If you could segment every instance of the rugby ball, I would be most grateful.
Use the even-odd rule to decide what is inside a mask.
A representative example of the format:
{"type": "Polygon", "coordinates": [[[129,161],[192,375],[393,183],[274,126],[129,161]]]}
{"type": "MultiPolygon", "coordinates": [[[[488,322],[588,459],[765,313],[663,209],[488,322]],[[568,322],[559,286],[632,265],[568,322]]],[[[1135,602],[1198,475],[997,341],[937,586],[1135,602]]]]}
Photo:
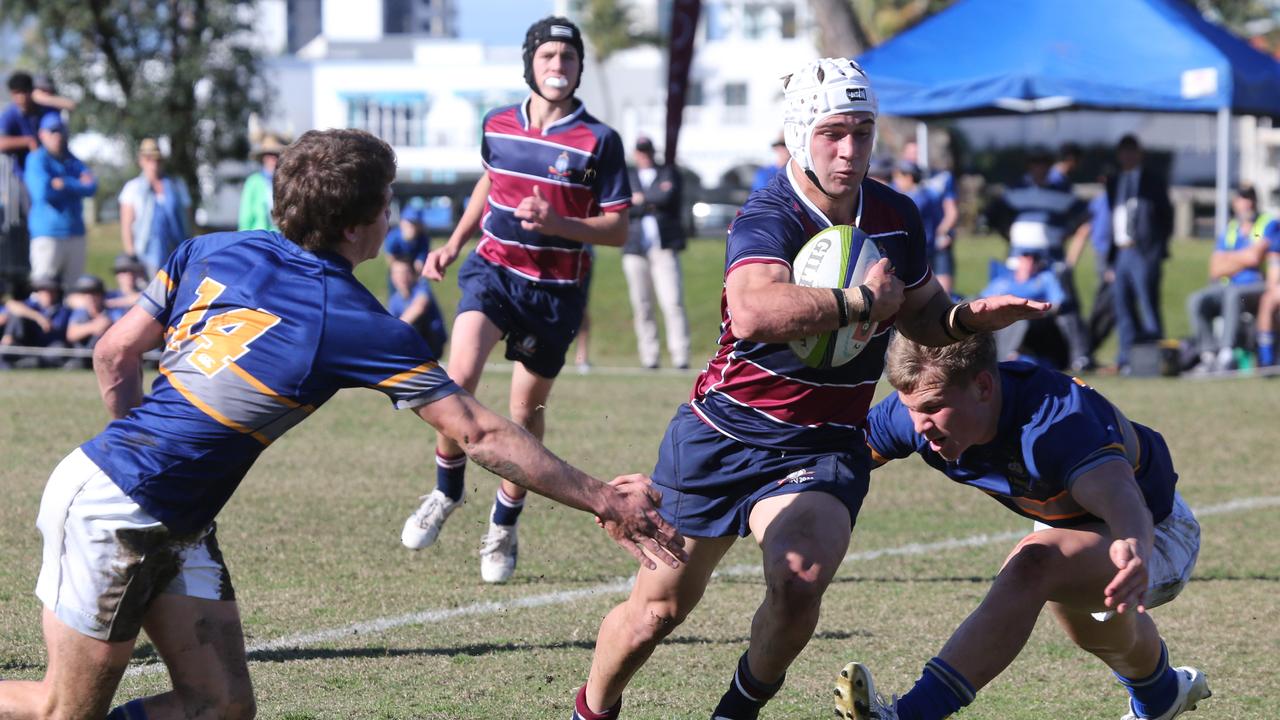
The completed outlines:
{"type": "MultiPolygon", "coordinates": [[[[881,258],[878,248],[860,229],[847,225],[838,225],[820,231],[802,247],[793,262],[793,282],[800,286],[820,288],[842,288],[855,287],[862,283],[871,267],[881,258]]],[[[875,322],[858,322],[856,320],[849,325],[834,331],[790,341],[789,346],[807,366],[817,368],[835,367],[848,363],[862,351],[874,336],[877,326],[875,322]]]]}

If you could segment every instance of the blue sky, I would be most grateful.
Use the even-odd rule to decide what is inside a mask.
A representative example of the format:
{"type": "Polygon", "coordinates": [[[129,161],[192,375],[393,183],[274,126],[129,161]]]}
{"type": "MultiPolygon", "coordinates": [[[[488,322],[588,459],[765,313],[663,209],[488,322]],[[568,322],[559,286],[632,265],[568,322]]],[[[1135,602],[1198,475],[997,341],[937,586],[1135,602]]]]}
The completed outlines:
{"type": "Polygon", "coordinates": [[[457,4],[459,32],[461,39],[477,39],[489,44],[505,44],[518,45],[522,43],[525,31],[536,20],[550,14],[553,6],[552,0],[464,0],[457,4]]]}

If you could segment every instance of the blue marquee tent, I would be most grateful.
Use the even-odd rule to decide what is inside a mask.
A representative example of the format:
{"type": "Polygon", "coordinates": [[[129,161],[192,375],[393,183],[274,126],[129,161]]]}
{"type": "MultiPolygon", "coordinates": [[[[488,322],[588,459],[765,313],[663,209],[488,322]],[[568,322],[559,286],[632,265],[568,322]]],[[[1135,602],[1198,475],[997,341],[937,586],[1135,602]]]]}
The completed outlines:
{"type": "Polygon", "coordinates": [[[1230,115],[1238,114],[1280,117],[1280,64],[1226,30],[1205,20],[1191,4],[1183,0],[962,0],[857,58],[873,81],[883,113],[922,119],[1082,108],[1163,112],[1204,112],[1218,115],[1217,224],[1219,231],[1225,226],[1230,115]]]}
{"type": "Polygon", "coordinates": [[[1190,3],[1180,0],[963,0],[857,58],[874,82],[883,113],[920,118],[1078,108],[1172,112],[1217,112],[1225,107],[1238,114],[1280,116],[1280,64],[1224,29],[1205,20],[1190,3]]]}

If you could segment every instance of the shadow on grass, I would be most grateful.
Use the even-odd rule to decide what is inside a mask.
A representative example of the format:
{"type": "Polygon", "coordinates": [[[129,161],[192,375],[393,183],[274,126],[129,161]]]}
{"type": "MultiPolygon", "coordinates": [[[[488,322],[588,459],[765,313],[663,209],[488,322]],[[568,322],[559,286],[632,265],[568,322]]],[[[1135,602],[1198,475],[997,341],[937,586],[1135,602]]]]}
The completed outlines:
{"type": "MultiPolygon", "coordinates": [[[[499,653],[526,652],[531,650],[594,649],[595,641],[583,640],[542,643],[474,643],[449,647],[395,648],[379,647],[333,648],[301,648],[248,652],[249,661],[278,663],[311,660],[389,658],[408,657],[448,657],[465,656],[476,657],[499,653]]],[[[679,636],[666,639],[663,645],[692,646],[721,645],[746,645],[750,639],[746,636],[712,638],[700,636],[679,636]]],[[[856,631],[824,631],[815,633],[813,640],[845,640],[857,637],[870,637],[870,632],[856,631]]],[[[139,647],[132,657],[134,661],[158,661],[158,657],[151,646],[139,647]]],[[[34,669],[28,665],[12,669],[34,669]]]]}

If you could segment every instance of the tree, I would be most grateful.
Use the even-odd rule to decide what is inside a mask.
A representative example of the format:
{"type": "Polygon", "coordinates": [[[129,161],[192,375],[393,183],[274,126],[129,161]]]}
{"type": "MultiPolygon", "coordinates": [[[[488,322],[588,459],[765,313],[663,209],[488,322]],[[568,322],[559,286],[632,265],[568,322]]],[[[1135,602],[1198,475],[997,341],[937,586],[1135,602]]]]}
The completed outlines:
{"type": "Polygon", "coordinates": [[[662,44],[660,28],[659,33],[643,33],[636,30],[631,14],[631,6],[628,0],[582,0],[580,6],[581,28],[593,51],[600,68],[598,73],[605,109],[605,119],[613,119],[614,108],[611,91],[605,79],[610,58],[619,51],[644,44],[662,44]]]}
{"type": "Polygon", "coordinates": [[[248,151],[248,116],[263,111],[266,95],[260,54],[252,43],[255,0],[10,0],[0,3],[0,19],[25,28],[27,63],[55,77],[60,93],[78,98],[79,104],[71,119],[74,131],[90,130],[128,141],[132,147],[145,137],[168,137],[170,142],[169,170],[186,181],[196,203],[199,199],[198,167],[229,158],[244,158],[248,151]]]}

